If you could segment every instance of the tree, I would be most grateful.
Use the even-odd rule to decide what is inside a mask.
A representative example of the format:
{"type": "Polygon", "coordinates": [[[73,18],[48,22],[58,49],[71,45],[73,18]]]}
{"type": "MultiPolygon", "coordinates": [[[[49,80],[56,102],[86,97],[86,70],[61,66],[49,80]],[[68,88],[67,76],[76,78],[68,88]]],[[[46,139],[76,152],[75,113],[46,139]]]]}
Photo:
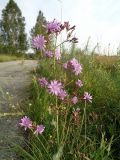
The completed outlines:
{"type": "Polygon", "coordinates": [[[23,53],[27,48],[27,36],[25,32],[25,19],[22,15],[21,11],[17,5],[14,1],[15,0],[9,0],[8,4],[6,5],[5,9],[2,10],[2,18],[0,22],[0,40],[2,44],[1,44],[4,51],[8,53],[23,53]]]}
{"type": "MultiPolygon", "coordinates": [[[[42,11],[39,11],[36,21],[36,22],[35,26],[31,29],[31,39],[34,39],[32,38],[38,35],[43,35],[47,38],[48,37],[47,32],[45,26],[47,22],[45,17],[44,16],[42,11]]],[[[39,56],[40,51],[39,51],[35,49],[34,49],[36,54],[38,54],[39,56]]]]}
{"type": "Polygon", "coordinates": [[[39,11],[38,17],[37,17],[35,26],[31,29],[31,36],[32,38],[37,35],[40,34],[45,35],[46,33],[46,28],[44,27],[46,24],[46,18],[44,16],[42,11],[39,11]]]}

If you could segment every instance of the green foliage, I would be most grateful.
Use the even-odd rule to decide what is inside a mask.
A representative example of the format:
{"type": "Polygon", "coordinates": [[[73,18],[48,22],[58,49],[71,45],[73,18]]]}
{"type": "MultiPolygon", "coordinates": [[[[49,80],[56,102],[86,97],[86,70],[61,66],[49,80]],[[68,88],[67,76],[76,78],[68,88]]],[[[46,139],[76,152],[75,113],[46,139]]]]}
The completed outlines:
{"type": "Polygon", "coordinates": [[[9,0],[8,4],[6,6],[4,10],[3,8],[2,14],[2,18],[0,22],[0,52],[3,53],[12,53],[10,54],[17,53],[23,53],[27,48],[27,40],[25,30],[25,19],[22,15],[21,11],[17,5],[13,0],[9,0]]]}
{"type": "MultiPolygon", "coordinates": [[[[101,63],[100,58],[95,55],[93,49],[91,56],[89,53],[87,56],[88,46],[88,42],[83,52],[76,49],[76,45],[72,45],[71,49],[66,52],[63,46],[60,45],[66,42],[77,42],[77,38],[72,38],[71,35],[75,27],[71,27],[72,31],[66,28],[67,34],[67,39],[59,44],[53,43],[53,56],[48,58],[47,56],[41,56],[36,74],[37,75],[33,78],[33,82],[31,90],[31,95],[30,100],[28,106],[25,111],[32,121],[32,127],[29,132],[28,143],[30,144],[28,152],[21,152],[30,155],[30,159],[36,160],[40,159],[45,160],[45,159],[60,160],[91,160],[89,159],[98,160],[115,160],[119,159],[120,155],[119,149],[120,135],[120,114],[120,108],[119,91],[117,83],[119,80],[119,72],[116,68],[119,64],[114,63],[115,67],[111,65],[114,62],[110,61],[108,62],[110,63],[105,65],[101,63]],[[54,82],[58,83],[60,81],[63,85],[65,90],[68,94],[64,100],[60,100],[60,95],[55,96],[56,94],[51,95],[48,88],[50,87],[54,90],[57,89],[52,80],[57,80],[54,82]],[[45,127],[45,133],[37,135],[35,130],[39,124],[43,124],[45,127]],[[61,46],[61,50],[63,49],[62,57],[59,61],[56,57],[56,53],[55,51],[58,46],[61,46]],[[40,83],[39,78],[43,77],[47,78],[48,84],[43,87],[40,83]],[[80,69],[81,65],[79,64],[83,64],[83,72],[79,75],[75,75],[73,69],[80,69]],[[84,93],[90,92],[90,98],[91,100],[93,96],[92,104],[90,100],[85,100],[84,93]],[[76,84],[76,82],[78,79],[82,80],[84,86],[79,88],[76,84]],[[72,103],[73,96],[77,96],[78,102],[76,103],[72,103]],[[63,65],[67,61],[67,69],[64,68],[63,65]],[[73,58],[75,58],[78,60],[69,61],[73,58]],[[70,63],[75,62],[74,66],[70,63]],[[52,81],[51,83],[48,82],[52,81]]],[[[49,43],[52,41],[48,41],[48,45],[46,45],[46,49],[51,50],[49,43]]],[[[52,35],[57,42],[57,33],[52,35]]],[[[52,36],[51,32],[49,36],[52,36]]],[[[104,61],[105,57],[102,57],[104,61]]],[[[107,61],[105,59],[104,63],[107,61]]]]}
{"type": "Polygon", "coordinates": [[[0,62],[12,61],[24,59],[23,58],[21,55],[20,57],[13,55],[0,54],[0,62]]]}
{"type": "Polygon", "coordinates": [[[84,91],[88,91],[92,94],[93,98],[92,104],[87,104],[86,109],[86,114],[84,108],[84,104],[82,101],[73,107],[73,106],[62,103],[58,101],[58,107],[56,111],[56,101],[55,97],[51,97],[45,89],[41,88],[36,77],[45,77],[49,80],[54,78],[59,79],[66,85],[66,89],[69,93],[73,92],[75,88],[74,83],[76,79],[74,75],[66,71],[66,73],[61,65],[56,63],[56,72],[54,72],[52,63],[51,59],[44,59],[40,60],[36,75],[33,80],[31,91],[31,95],[29,103],[31,103],[27,109],[26,113],[36,124],[44,123],[45,127],[45,131],[43,135],[38,137],[30,133],[29,138],[30,148],[30,152],[33,160],[37,160],[39,159],[43,160],[47,159],[60,160],[68,160],[66,159],[75,160],[119,160],[120,154],[119,142],[120,142],[119,136],[120,130],[120,108],[119,91],[117,83],[120,79],[119,71],[116,70],[116,74],[114,74],[114,78],[112,72],[105,68],[96,60],[96,57],[92,56],[84,55],[82,52],[81,54],[73,47],[71,50],[71,54],[63,54],[62,60],[65,62],[75,56],[83,65],[83,71],[82,75],[78,78],[84,82],[84,86],[78,91],[80,96],[84,91]],[[77,118],[74,117],[73,112],[73,108],[78,108],[79,106],[80,112],[77,118]],[[85,136],[85,113],[86,115],[86,139],[85,136]],[[59,115],[58,122],[56,117],[57,113],[59,115]],[[57,122],[59,127],[57,129],[57,122]],[[74,81],[69,81],[72,79],[74,81]]]}
{"type": "Polygon", "coordinates": [[[92,154],[91,152],[91,157],[89,157],[93,160],[102,160],[100,159],[105,160],[112,160],[112,157],[110,156],[112,141],[113,137],[112,136],[109,142],[107,142],[107,141],[104,134],[102,134],[101,142],[99,147],[94,151],[93,152],[92,154]]]}
{"type": "Polygon", "coordinates": [[[39,11],[38,17],[37,17],[35,26],[31,29],[31,37],[34,38],[32,37],[36,36],[40,34],[41,36],[41,34],[44,35],[45,35],[46,31],[45,27],[46,23],[46,19],[43,14],[42,11],[39,11]]]}

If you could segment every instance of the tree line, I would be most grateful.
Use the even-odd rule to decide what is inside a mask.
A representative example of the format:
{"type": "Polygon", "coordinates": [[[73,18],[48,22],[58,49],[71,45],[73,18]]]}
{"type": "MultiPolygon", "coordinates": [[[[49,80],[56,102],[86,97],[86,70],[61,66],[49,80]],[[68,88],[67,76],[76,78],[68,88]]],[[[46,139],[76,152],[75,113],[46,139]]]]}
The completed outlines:
{"type": "MultiPolygon", "coordinates": [[[[17,4],[14,0],[9,0],[9,1],[6,6],[2,11],[2,15],[0,21],[0,53],[11,54],[20,54],[25,53],[28,49],[30,45],[28,39],[27,40],[27,35],[25,31],[25,17],[22,16],[22,13],[20,9],[17,4]]],[[[35,26],[31,29],[30,33],[31,37],[31,39],[38,34],[45,34],[46,32],[46,30],[44,26],[46,23],[46,19],[43,14],[42,11],[39,11],[35,26]]]]}

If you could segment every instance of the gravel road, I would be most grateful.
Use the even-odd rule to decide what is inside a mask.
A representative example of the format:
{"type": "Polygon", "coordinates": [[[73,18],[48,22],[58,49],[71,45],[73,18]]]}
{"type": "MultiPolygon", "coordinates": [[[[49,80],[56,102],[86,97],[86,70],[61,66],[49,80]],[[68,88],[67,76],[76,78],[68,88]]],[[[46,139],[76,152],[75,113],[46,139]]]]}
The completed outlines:
{"type": "Polygon", "coordinates": [[[13,141],[15,143],[21,143],[19,142],[23,140],[23,137],[20,131],[19,127],[20,111],[19,105],[21,101],[25,99],[28,95],[29,94],[28,91],[29,85],[31,81],[32,77],[31,71],[37,66],[37,61],[31,60],[25,60],[23,61],[16,61],[0,63],[0,160],[14,160],[18,159],[14,151],[11,150],[13,141]]]}

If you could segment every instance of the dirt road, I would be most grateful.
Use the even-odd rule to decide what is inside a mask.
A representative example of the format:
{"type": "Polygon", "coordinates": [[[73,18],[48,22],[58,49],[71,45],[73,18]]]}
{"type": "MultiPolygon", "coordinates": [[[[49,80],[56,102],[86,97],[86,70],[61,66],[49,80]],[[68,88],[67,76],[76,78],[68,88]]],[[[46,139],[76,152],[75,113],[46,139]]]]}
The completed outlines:
{"type": "Polygon", "coordinates": [[[31,81],[32,77],[31,71],[37,66],[37,62],[33,60],[27,60],[23,61],[16,61],[0,63],[0,160],[15,160],[17,159],[14,151],[11,150],[12,146],[12,143],[18,143],[23,140],[23,138],[22,134],[21,134],[18,126],[20,117],[20,112],[19,105],[21,101],[27,97],[29,93],[28,94],[29,85],[31,81]]]}

